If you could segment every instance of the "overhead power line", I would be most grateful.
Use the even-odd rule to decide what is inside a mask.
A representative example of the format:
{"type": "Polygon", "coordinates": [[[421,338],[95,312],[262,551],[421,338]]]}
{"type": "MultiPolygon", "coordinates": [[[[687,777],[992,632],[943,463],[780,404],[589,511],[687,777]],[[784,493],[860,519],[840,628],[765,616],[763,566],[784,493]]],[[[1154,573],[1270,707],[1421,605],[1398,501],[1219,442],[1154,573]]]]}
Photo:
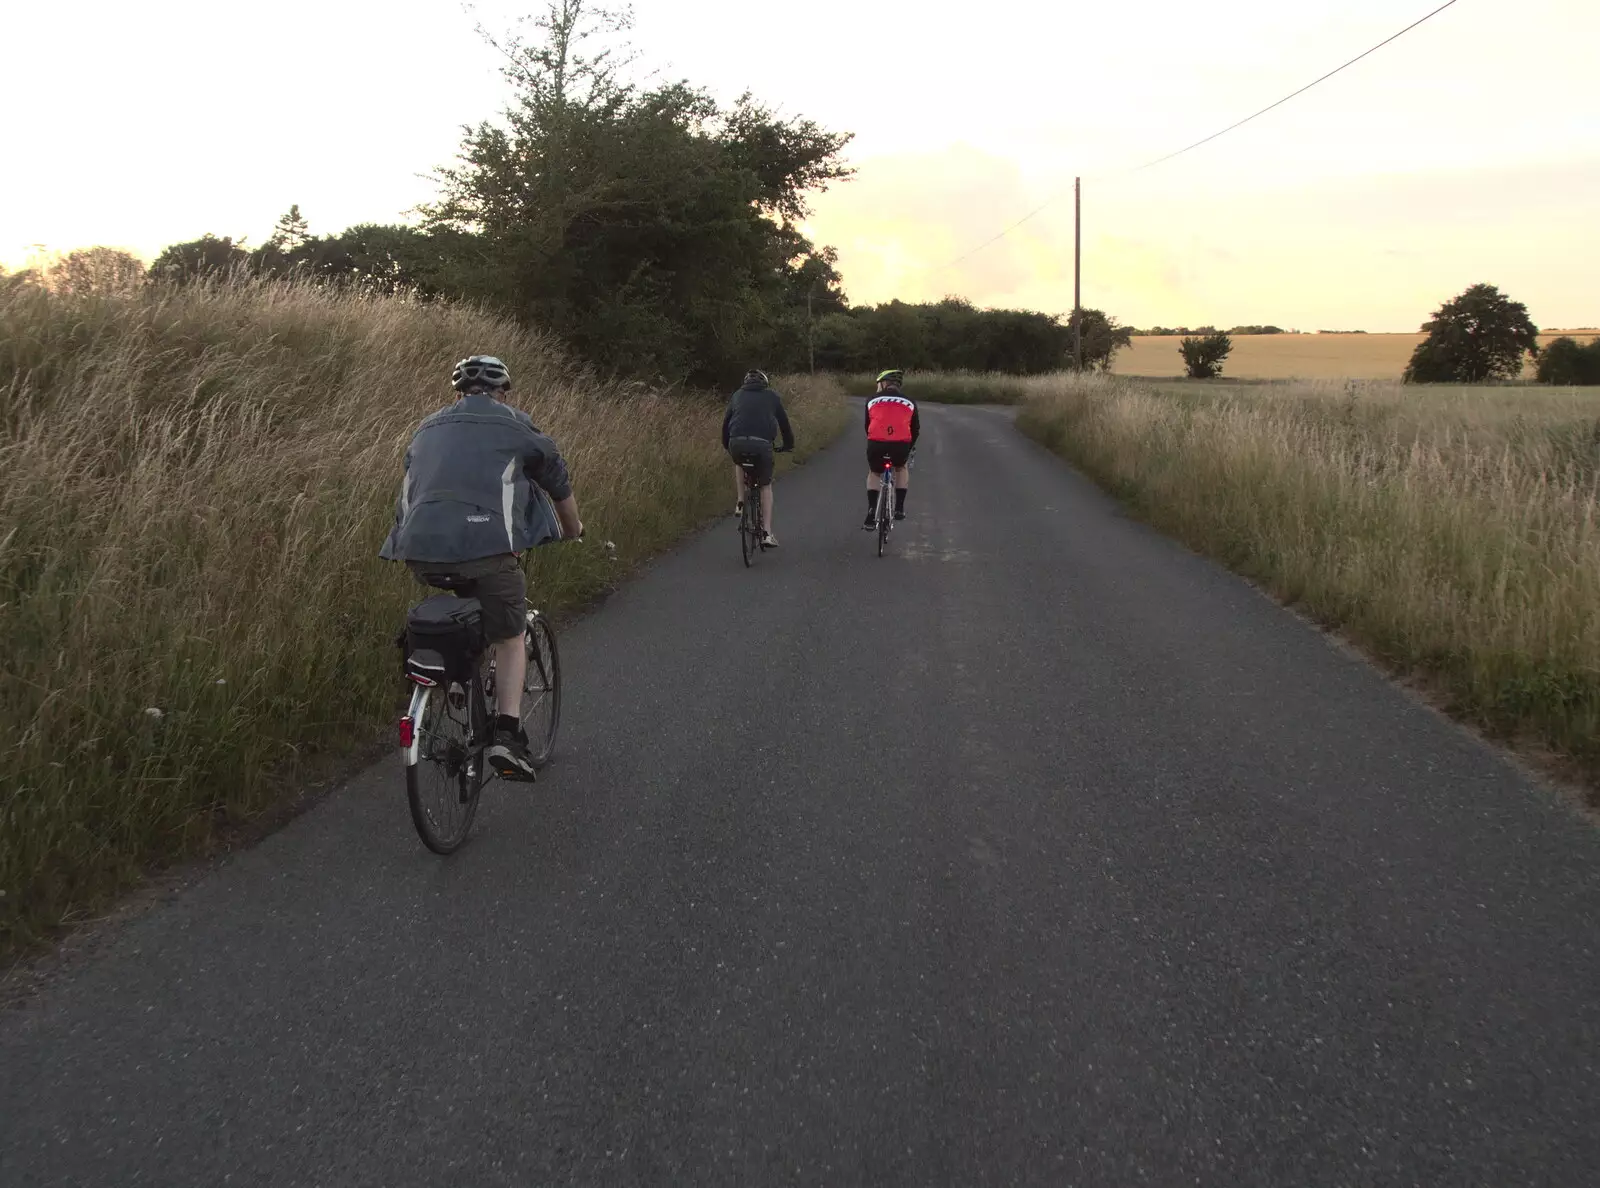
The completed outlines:
{"type": "Polygon", "coordinates": [[[1455,4],[1459,0],[1447,0],[1447,2],[1388,38],[1288,95],[1227,127],[1186,147],[1137,167],[1129,172],[1138,172],[1173,159],[1220,137],[1252,121],[1286,103],[1350,67],[1413,30],[1455,4]]]}
{"type": "MultiPolygon", "coordinates": [[[[1320,77],[1262,109],[1190,145],[1126,171],[1136,173],[1164,163],[1213,141],[1275,109],[1340,73],[1425,23],[1455,4],[1459,0],[1448,0],[1443,4],[1394,34],[1320,77]]],[[[960,256],[934,268],[935,272],[942,271],[962,262],[1003,238],[1035,217],[1069,191],[1063,190],[1054,194],[1010,225],[960,256]]]]}

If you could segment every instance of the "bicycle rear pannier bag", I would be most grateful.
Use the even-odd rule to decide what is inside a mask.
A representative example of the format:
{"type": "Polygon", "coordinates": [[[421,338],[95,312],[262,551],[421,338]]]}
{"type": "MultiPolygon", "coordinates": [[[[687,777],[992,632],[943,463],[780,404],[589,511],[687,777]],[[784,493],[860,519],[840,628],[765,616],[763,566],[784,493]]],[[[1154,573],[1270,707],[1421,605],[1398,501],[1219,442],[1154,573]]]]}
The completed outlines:
{"type": "Polygon", "coordinates": [[[430,597],[410,610],[407,621],[408,667],[422,659],[422,653],[434,653],[437,658],[436,664],[422,664],[423,670],[442,667],[445,680],[463,681],[469,678],[473,661],[486,647],[480,601],[451,594],[439,594],[430,597]]]}

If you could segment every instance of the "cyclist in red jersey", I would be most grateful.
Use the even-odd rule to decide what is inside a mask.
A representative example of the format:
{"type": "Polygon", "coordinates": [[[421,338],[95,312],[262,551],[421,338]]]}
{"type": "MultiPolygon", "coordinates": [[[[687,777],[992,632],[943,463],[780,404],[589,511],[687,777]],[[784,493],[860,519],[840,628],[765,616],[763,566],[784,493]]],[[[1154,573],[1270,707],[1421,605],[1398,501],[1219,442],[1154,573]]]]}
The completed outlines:
{"type": "Polygon", "coordinates": [[[894,519],[904,519],[908,485],[907,463],[920,433],[920,422],[916,403],[901,392],[905,372],[897,368],[880,372],[876,381],[876,395],[867,401],[865,413],[868,470],[867,481],[868,511],[862,527],[869,530],[875,527],[880,475],[885,459],[893,465],[896,503],[894,519]]]}

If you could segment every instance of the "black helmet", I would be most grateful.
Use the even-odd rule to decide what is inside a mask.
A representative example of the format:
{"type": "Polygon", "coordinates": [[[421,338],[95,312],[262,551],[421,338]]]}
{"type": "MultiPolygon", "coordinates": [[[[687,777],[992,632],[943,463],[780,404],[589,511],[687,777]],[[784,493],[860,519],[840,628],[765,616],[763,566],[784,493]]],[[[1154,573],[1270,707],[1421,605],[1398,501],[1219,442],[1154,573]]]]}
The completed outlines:
{"type": "Polygon", "coordinates": [[[757,369],[752,369],[744,375],[743,383],[746,387],[755,384],[765,387],[770,386],[770,381],[767,374],[757,369]]]}
{"type": "Polygon", "coordinates": [[[510,388],[509,370],[502,361],[492,356],[478,355],[461,360],[455,367],[450,381],[457,391],[464,391],[475,386],[484,386],[496,389],[510,388]]]}

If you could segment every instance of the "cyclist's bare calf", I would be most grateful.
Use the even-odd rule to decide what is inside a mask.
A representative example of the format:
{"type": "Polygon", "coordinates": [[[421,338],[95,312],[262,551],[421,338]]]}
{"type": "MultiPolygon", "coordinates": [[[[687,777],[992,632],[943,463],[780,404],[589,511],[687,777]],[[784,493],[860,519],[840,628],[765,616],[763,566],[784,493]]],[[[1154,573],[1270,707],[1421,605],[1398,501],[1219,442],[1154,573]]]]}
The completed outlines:
{"type": "MultiPolygon", "coordinates": [[[[521,699],[525,681],[527,660],[523,634],[519,634],[513,637],[492,642],[491,647],[496,673],[496,713],[521,719],[521,699]]],[[[583,527],[574,495],[553,504],[565,539],[574,540],[582,537],[583,527]]]]}

